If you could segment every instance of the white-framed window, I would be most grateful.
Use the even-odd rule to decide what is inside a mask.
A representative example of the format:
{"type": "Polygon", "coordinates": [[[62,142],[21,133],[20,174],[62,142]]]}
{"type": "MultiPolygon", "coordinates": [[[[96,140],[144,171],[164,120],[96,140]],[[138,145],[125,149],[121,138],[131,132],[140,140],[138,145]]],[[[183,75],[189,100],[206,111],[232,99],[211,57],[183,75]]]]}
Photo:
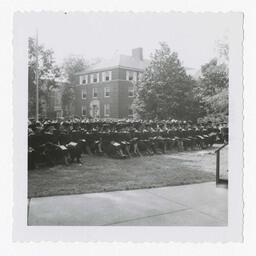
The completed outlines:
{"type": "Polygon", "coordinates": [[[141,73],[140,71],[138,75],[138,80],[141,81],[142,81],[143,75],[142,71],[141,73]]]}
{"type": "Polygon", "coordinates": [[[87,95],[86,88],[83,88],[82,91],[82,99],[86,99],[87,95]]]}
{"type": "Polygon", "coordinates": [[[109,117],[110,115],[110,104],[104,104],[104,115],[105,117],[109,117]]]}
{"type": "Polygon", "coordinates": [[[131,106],[130,106],[128,110],[128,115],[129,117],[133,117],[134,116],[134,112],[131,106]]]}
{"type": "Polygon", "coordinates": [[[112,71],[104,71],[106,72],[102,72],[102,80],[103,82],[107,81],[111,81],[112,79],[112,71]]]}
{"type": "Polygon", "coordinates": [[[104,87],[104,97],[110,97],[110,88],[108,87],[104,87]]]}
{"type": "Polygon", "coordinates": [[[93,88],[92,95],[93,98],[97,98],[98,96],[98,89],[97,88],[93,88]]]}
{"type": "Polygon", "coordinates": [[[54,105],[56,106],[60,106],[61,104],[61,94],[57,91],[55,91],[54,94],[54,105]]]}
{"type": "Polygon", "coordinates": [[[61,118],[62,116],[62,112],[61,111],[57,111],[56,114],[56,118],[61,118]]]}
{"type": "Polygon", "coordinates": [[[126,80],[129,81],[137,81],[137,72],[133,71],[126,71],[126,80]]]}
{"type": "Polygon", "coordinates": [[[81,76],[80,77],[80,84],[88,84],[88,75],[83,75],[81,76]]]}
{"type": "Polygon", "coordinates": [[[128,89],[128,96],[130,97],[134,97],[134,93],[135,95],[134,90],[134,86],[132,85],[130,85],[128,89]]]}
{"type": "Polygon", "coordinates": [[[90,77],[90,82],[93,83],[98,83],[99,81],[99,73],[93,73],[95,74],[91,74],[90,77]]]}
{"type": "Polygon", "coordinates": [[[82,106],[82,116],[86,116],[87,112],[86,114],[86,106],[82,106]]]}

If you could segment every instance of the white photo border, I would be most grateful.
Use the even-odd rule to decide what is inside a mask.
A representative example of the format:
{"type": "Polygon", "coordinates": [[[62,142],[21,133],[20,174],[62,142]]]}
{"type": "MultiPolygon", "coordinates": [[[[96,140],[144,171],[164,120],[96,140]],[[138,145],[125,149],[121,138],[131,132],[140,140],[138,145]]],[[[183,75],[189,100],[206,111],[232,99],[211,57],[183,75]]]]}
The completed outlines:
{"type": "MultiPolygon", "coordinates": [[[[229,15],[233,25],[230,29],[230,55],[229,76],[230,80],[229,91],[229,175],[228,202],[228,227],[125,227],[110,227],[66,226],[28,226],[27,223],[27,151],[27,102],[28,94],[27,59],[28,61],[27,51],[28,35],[23,25],[23,21],[30,12],[19,12],[14,14],[14,24],[13,29],[14,33],[13,46],[14,59],[13,60],[13,109],[14,113],[13,126],[14,135],[13,139],[14,193],[13,222],[13,241],[20,241],[105,241],[164,242],[170,241],[187,242],[230,242],[228,241],[241,242],[243,238],[243,139],[243,75],[242,71],[243,65],[243,13],[228,12],[224,15],[229,15]]],[[[219,13],[195,13],[189,12],[181,15],[210,15],[219,13]]]]}

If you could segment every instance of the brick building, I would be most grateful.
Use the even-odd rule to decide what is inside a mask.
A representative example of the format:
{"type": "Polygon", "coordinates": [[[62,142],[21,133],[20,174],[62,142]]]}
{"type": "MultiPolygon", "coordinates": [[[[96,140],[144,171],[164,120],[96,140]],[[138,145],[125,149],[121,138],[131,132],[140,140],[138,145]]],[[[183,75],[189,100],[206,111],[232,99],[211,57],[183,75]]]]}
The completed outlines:
{"type": "Polygon", "coordinates": [[[62,103],[62,97],[64,89],[68,86],[68,87],[72,86],[66,81],[56,81],[56,88],[52,89],[49,93],[48,95],[48,99],[47,116],[45,117],[52,119],[63,117],[63,113],[64,111],[62,103]]]}
{"type": "Polygon", "coordinates": [[[104,118],[133,118],[133,112],[131,108],[131,105],[134,99],[134,83],[140,79],[145,69],[148,65],[149,61],[143,59],[143,52],[142,48],[137,48],[132,50],[132,56],[119,55],[110,60],[100,62],[100,63],[84,71],[77,74],[77,84],[75,87],[75,115],[83,117],[104,118]]]}

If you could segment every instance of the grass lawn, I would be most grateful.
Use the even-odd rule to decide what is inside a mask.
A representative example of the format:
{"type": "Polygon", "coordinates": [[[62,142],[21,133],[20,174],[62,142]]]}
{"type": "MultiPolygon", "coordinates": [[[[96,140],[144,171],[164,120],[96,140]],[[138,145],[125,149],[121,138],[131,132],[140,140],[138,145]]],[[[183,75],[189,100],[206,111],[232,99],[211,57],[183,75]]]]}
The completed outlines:
{"type": "Polygon", "coordinates": [[[84,155],[82,159],[83,165],[75,164],[68,166],[57,166],[50,168],[42,168],[34,170],[28,172],[28,198],[37,197],[59,195],[100,192],[107,191],[124,190],[179,185],[206,182],[215,180],[215,156],[213,152],[215,148],[205,151],[195,151],[179,153],[173,153],[162,155],[147,156],[129,159],[121,160],[104,157],[84,155]]]}

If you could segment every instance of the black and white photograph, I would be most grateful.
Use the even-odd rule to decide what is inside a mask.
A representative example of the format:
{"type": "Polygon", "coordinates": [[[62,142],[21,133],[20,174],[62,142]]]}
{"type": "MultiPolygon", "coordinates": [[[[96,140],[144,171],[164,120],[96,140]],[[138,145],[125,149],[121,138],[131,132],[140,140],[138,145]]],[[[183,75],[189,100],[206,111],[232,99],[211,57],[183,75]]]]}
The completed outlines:
{"type": "Polygon", "coordinates": [[[232,214],[239,214],[242,210],[239,197],[234,196],[232,191],[240,191],[242,172],[241,164],[233,164],[242,159],[239,153],[242,133],[235,133],[233,129],[240,129],[241,94],[242,86],[240,76],[236,80],[230,77],[240,69],[243,61],[232,56],[241,54],[241,48],[234,47],[241,44],[241,15],[222,13],[136,13],[31,12],[17,13],[14,19],[14,56],[22,60],[22,69],[16,64],[14,83],[24,94],[15,94],[25,102],[25,108],[18,117],[23,120],[22,137],[23,153],[17,157],[23,159],[25,171],[17,171],[25,184],[19,195],[26,198],[26,219],[23,220],[28,228],[77,226],[82,227],[142,227],[195,228],[208,228],[224,237],[229,227],[234,225],[235,219],[232,214]],[[235,40],[234,31],[238,31],[238,36],[235,40]],[[23,79],[18,79],[20,72],[23,79]]]}

